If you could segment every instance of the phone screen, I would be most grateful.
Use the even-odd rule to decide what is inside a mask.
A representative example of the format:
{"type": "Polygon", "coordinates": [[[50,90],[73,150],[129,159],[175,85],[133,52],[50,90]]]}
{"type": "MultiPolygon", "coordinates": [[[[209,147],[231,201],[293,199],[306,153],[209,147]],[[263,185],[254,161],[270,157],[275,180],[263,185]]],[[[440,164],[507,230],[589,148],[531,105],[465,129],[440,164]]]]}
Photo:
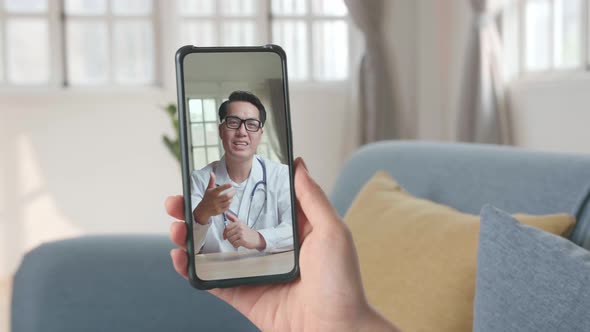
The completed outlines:
{"type": "Polygon", "coordinates": [[[271,282],[275,280],[288,280],[297,274],[297,251],[295,202],[293,186],[293,163],[286,75],[286,60],[281,49],[275,45],[266,47],[240,48],[210,48],[182,47],[177,54],[177,68],[181,135],[181,150],[183,157],[183,177],[185,193],[185,211],[189,233],[189,274],[198,288],[224,287],[244,283],[271,282]]]}

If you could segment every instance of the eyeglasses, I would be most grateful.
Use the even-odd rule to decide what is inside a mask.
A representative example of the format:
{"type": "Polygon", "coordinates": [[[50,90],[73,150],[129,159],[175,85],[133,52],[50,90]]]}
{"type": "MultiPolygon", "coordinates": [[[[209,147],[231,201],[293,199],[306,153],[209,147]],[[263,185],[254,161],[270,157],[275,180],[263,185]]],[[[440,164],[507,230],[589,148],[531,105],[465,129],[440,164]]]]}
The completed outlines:
{"type": "Polygon", "coordinates": [[[234,116],[227,116],[224,121],[227,128],[232,129],[239,129],[244,122],[245,126],[245,129],[250,132],[257,132],[262,126],[260,121],[256,119],[251,118],[242,120],[241,118],[234,116]]]}

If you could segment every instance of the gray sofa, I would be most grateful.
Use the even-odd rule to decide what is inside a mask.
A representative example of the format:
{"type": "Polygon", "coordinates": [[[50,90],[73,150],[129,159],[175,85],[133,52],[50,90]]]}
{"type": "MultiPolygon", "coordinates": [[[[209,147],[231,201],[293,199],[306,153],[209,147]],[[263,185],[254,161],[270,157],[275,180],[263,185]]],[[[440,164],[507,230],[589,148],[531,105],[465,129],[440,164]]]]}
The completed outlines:
{"type": "MultiPolygon", "coordinates": [[[[45,244],[27,254],[15,276],[12,304],[12,331],[189,331],[255,331],[256,327],[229,306],[207,293],[192,289],[187,282],[173,271],[168,253],[173,246],[166,236],[91,236],[45,244]]],[[[362,185],[379,169],[388,170],[401,185],[414,195],[452,206],[462,211],[478,214],[484,203],[490,203],[506,211],[539,214],[566,212],[576,216],[578,222],[571,236],[573,242],[590,249],[590,208],[588,203],[590,190],[590,156],[534,152],[513,148],[481,145],[405,142],[396,141],[371,144],[358,150],[345,165],[339,177],[331,198],[339,213],[344,214],[362,185]]]]}

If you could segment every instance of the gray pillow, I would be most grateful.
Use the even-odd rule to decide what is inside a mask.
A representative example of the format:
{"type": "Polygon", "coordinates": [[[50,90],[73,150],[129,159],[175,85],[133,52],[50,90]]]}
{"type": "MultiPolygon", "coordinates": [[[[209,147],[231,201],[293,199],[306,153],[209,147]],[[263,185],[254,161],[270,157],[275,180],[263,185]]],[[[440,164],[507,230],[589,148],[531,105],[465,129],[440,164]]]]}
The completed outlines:
{"type": "Polygon", "coordinates": [[[590,331],[590,252],[574,244],[566,239],[520,223],[508,214],[487,204],[481,211],[481,222],[478,255],[474,312],[474,331],[590,331]]]}

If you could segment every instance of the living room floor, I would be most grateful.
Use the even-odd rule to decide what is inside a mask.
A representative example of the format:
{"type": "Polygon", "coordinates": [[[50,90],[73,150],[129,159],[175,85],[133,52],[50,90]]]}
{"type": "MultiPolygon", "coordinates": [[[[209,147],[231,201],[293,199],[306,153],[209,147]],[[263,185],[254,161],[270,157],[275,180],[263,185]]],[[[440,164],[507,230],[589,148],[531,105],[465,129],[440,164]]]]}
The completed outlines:
{"type": "Polygon", "coordinates": [[[12,279],[0,279],[0,332],[9,332],[9,314],[10,298],[12,279]]]}

